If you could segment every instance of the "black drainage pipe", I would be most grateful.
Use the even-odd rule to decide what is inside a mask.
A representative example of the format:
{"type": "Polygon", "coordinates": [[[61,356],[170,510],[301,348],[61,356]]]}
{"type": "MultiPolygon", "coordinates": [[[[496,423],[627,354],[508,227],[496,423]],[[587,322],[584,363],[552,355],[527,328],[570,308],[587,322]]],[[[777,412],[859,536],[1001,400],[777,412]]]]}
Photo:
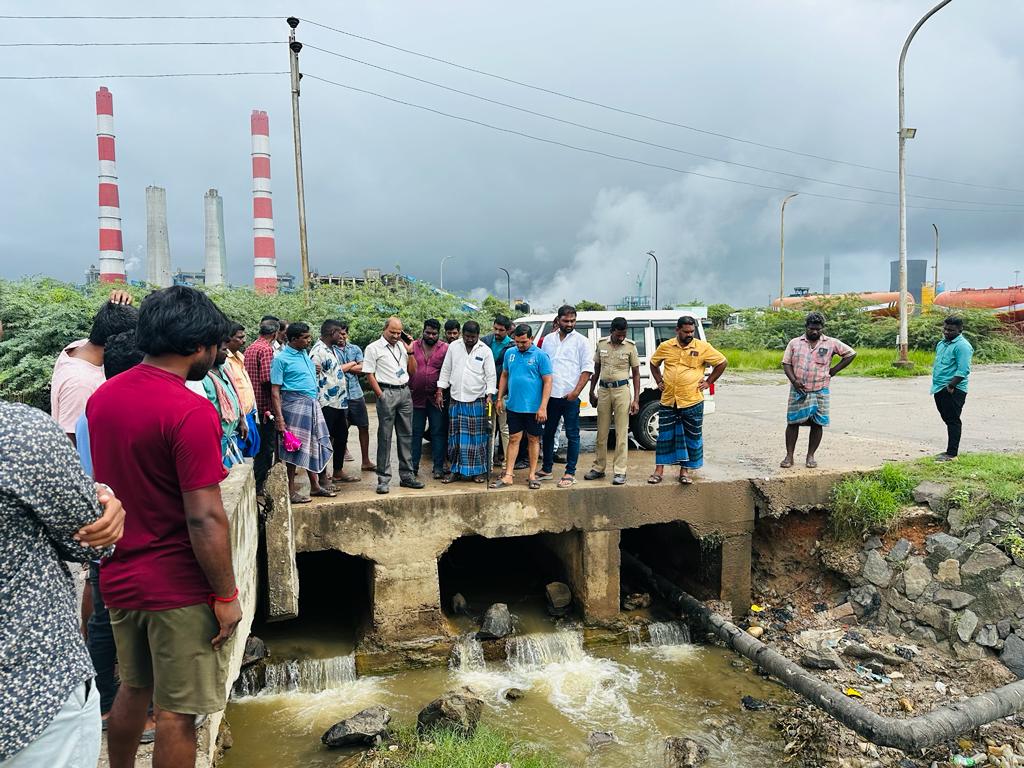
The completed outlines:
{"type": "Polygon", "coordinates": [[[642,574],[654,590],[684,613],[691,615],[734,650],[750,660],[844,725],[876,745],[914,752],[953,739],[982,725],[1024,710],[1024,680],[1020,680],[959,702],[940,707],[917,717],[902,719],[882,716],[831,687],[708,608],[702,603],[654,571],[628,552],[622,551],[622,563],[642,574]]]}

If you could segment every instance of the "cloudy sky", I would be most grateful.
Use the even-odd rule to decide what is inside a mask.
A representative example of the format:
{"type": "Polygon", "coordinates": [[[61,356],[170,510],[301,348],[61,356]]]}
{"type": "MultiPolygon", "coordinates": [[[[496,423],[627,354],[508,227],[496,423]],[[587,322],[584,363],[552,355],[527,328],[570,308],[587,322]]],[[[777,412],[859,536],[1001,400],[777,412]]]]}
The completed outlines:
{"type": "MultiPolygon", "coordinates": [[[[786,208],[786,285],[821,289],[823,256],[832,255],[832,291],[888,289],[889,261],[897,256],[897,60],[904,38],[932,1],[738,0],[732,3],[482,2],[202,2],[145,3],[149,13],[277,15],[269,20],[3,20],[0,42],[279,41],[288,35],[283,16],[300,15],[300,41],[461,91],[626,137],[615,137],[462,95],[306,47],[301,56],[303,141],[311,267],[321,272],[356,273],[373,266],[437,282],[446,255],[445,286],[464,294],[505,293],[504,266],[512,272],[512,292],[539,307],[582,298],[611,303],[633,292],[652,248],[660,260],[659,303],[699,299],[743,305],[763,304],[778,288],[779,204],[788,191],[801,192],[786,208]],[[663,121],[645,119],[542,92],[315,26],[312,21],[469,67],[663,121]],[[322,82],[311,75],[592,153],[473,124],[322,82]]],[[[279,271],[299,271],[288,78],[282,75],[177,79],[0,80],[5,107],[0,136],[7,155],[0,199],[0,277],[45,274],[78,281],[97,254],[94,92],[102,84],[113,91],[125,249],[131,278],[145,278],[145,186],[167,188],[172,266],[189,270],[203,265],[203,193],[216,187],[224,198],[229,279],[238,285],[252,283],[249,114],[256,107],[269,112],[279,271]]],[[[1007,285],[1024,265],[1024,70],[1019,32],[1024,26],[1024,6],[993,0],[955,0],[925,25],[912,46],[907,65],[907,124],[919,130],[908,146],[908,247],[911,258],[932,258],[934,222],[941,230],[940,277],[948,287],[1007,285]]],[[[132,47],[0,47],[0,70],[4,76],[286,71],[288,50],[280,43],[256,46],[132,47]]],[[[139,2],[46,2],[48,14],[133,14],[139,2]]],[[[39,2],[0,3],[3,14],[41,13],[39,2]]],[[[653,281],[649,270],[641,292],[650,293],[653,281]]]]}

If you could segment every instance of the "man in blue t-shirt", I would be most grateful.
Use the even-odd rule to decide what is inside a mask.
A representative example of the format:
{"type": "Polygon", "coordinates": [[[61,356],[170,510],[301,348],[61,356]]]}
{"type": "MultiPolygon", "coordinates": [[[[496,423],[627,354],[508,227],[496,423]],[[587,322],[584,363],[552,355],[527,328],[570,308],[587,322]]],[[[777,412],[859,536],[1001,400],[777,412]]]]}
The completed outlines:
{"type": "MultiPolygon", "coordinates": [[[[509,435],[508,457],[516,456],[524,430],[528,439],[529,466],[528,487],[534,489],[541,487],[536,475],[539,456],[540,439],[547,416],[547,407],[552,384],[552,368],[549,356],[533,344],[531,327],[521,323],[512,332],[514,347],[505,351],[498,392],[497,406],[499,413],[506,410],[509,435]],[[509,400],[504,400],[507,392],[509,400]]],[[[493,484],[494,489],[513,485],[513,466],[507,461],[504,475],[493,484]]]]}

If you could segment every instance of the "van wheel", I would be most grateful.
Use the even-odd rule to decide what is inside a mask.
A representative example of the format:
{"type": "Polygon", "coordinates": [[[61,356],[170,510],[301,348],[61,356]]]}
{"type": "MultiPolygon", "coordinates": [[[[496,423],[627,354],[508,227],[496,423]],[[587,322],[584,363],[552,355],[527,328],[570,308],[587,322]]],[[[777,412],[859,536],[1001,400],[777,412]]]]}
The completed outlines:
{"type": "Polygon", "coordinates": [[[631,425],[632,432],[638,444],[646,450],[655,450],[658,436],[658,415],[660,404],[659,400],[655,399],[643,405],[631,425]]]}

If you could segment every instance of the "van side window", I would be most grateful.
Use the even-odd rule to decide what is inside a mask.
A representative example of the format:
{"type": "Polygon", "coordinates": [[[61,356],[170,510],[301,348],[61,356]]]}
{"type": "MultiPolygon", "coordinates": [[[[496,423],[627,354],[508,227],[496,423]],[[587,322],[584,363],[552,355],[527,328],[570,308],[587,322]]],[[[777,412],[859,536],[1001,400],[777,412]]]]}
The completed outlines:
{"type": "MultiPolygon", "coordinates": [[[[647,321],[630,321],[627,330],[627,338],[631,339],[636,345],[638,354],[641,358],[647,356],[645,329],[650,325],[647,321]]],[[[609,337],[611,330],[610,322],[602,322],[598,324],[599,332],[599,338],[609,337]]]]}
{"type": "Polygon", "coordinates": [[[660,344],[676,337],[676,322],[657,321],[653,323],[656,344],[660,344]]]}

